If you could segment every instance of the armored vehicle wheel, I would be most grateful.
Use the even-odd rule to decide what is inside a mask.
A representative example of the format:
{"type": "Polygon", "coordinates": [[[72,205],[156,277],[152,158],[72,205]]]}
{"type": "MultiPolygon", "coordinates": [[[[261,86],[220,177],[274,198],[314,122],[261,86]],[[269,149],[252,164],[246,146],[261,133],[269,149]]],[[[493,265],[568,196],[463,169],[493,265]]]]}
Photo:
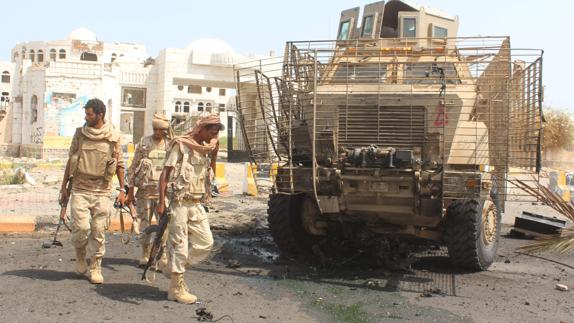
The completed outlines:
{"type": "Polygon", "coordinates": [[[484,200],[462,200],[454,202],[449,208],[447,212],[445,238],[451,262],[455,265],[468,269],[480,271],[485,270],[494,262],[496,255],[500,233],[501,221],[501,215],[497,190],[494,186],[488,199],[484,200]]]}
{"type": "Polygon", "coordinates": [[[305,231],[302,219],[303,204],[305,197],[300,195],[271,194],[268,203],[268,221],[272,237],[274,241],[282,252],[290,254],[306,254],[311,253],[313,240],[313,237],[305,231]]]}

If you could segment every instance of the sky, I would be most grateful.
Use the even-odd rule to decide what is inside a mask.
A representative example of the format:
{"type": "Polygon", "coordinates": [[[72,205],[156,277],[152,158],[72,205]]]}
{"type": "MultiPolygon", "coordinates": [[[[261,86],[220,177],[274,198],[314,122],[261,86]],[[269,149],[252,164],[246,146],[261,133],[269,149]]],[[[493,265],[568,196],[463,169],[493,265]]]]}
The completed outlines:
{"type": "MultiPolygon", "coordinates": [[[[2,6],[2,41],[0,45],[0,60],[9,60],[11,50],[17,43],[25,41],[44,41],[65,39],[72,30],[82,27],[92,30],[100,41],[138,43],[146,45],[149,56],[156,56],[162,48],[184,48],[194,40],[201,38],[217,38],[229,43],[238,53],[247,54],[251,53],[266,54],[272,49],[278,54],[282,54],[285,41],[335,39],[340,12],[345,9],[365,5],[372,1],[335,0],[323,1],[301,0],[278,1],[272,0],[247,0],[239,1],[203,0],[122,1],[118,0],[78,1],[51,0],[47,1],[3,1],[2,6]]],[[[544,105],[574,112],[574,95],[570,84],[574,70],[570,55],[573,51],[574,28],[568,25],[568,21],[574,21],[574,1],[558,0],[535,1],[531,0],[514,1],[494,0],[471,1],[455,0],[417,0],[418,4],[439,9],[449,14],[459,16],[459,36],[510,36],[512,48],[538,48],[544,50],[543,82],[545,87],[544,105]]]]}

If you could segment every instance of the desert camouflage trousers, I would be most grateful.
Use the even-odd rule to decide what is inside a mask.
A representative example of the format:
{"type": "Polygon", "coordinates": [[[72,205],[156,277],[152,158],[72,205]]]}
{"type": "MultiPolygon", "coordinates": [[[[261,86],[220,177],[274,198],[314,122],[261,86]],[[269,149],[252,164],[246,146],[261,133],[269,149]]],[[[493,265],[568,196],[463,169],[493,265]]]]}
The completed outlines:
{"type": "Polygon", "coordinates": [[[72,192],[70,203],[72,222],[72,241],[76,249],[82,249],[88,247],[88,255],[100,258],[105,254],[105,232],[107,228],[109,216],[111,208],[111,200],[109,195],[95,195],[89,192],[72,192]]]}
{"type": "Polygon", "coordinates": [[[213,246],[214,241],[205,209],[198,200],[184,200],[182,201],[174,201],[171,207],[172,217],[168,226],[169,233],[167,246],[168,252],[168,269],[173,273],[184,273],[186,264],[191,265],[199,263],[207,257],[213,246]]]}

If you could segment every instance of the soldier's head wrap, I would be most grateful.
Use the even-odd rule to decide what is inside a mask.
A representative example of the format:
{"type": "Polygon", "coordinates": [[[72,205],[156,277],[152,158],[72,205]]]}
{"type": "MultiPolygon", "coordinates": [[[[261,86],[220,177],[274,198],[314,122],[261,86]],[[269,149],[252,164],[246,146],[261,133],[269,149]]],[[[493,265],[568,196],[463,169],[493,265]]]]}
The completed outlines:
{"type": "Polygon", "coordinates": [[[157,113],[153,115],[152,126],[155,129],[159,129],[166,130],[168,138],[172,139],[174,136],[173,130],[171,127],[168,117],[157,113]]]}
{"type": "Polygon", "coordinates": [[[220,118],[218,114],[210,114],[210,115],[200,118],[196,123],[192,129],[185,134],[185,136],[189,136],[194,135],[200,131],[203,127],[206,127],[212,125],[217,125],[219,126],[219,130],[221,131],[225,130],[225,126],[221,123],[220,118]]]}

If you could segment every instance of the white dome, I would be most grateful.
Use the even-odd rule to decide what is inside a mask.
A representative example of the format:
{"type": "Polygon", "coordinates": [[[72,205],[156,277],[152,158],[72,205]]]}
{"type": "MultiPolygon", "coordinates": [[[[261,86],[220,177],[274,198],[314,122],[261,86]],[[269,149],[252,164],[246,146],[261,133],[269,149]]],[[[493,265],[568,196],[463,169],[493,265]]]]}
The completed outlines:
{"type": "Polygon", "coordinates": [[[193,41],[190,45],[187,46],[187,50],[192,51],[197,53],[210,54],[232,54],[236,51],[227,43],[221,40],[216,39],[204,38],[197,40],[193,41]]]}
{"type": "Polygon", "coordinates": [[[68,36],[68,40],[77,40],[86,41],[97,42],[97,39],[95,33],[85,28],[80,28],[73,30],[68,36]]]}

